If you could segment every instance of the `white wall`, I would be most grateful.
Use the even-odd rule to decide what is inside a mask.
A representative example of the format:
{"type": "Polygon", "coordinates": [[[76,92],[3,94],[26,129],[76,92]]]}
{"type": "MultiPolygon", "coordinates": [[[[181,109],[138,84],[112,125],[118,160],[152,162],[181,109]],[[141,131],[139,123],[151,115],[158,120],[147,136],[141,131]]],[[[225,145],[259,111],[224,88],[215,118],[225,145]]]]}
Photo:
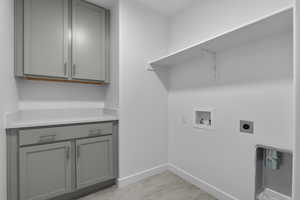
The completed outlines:
{"type": "Polygon", "coordinates": [[[294,200],[300,199],[300,133],[299,135],[300,129],[300,104],[299,106],[300,98],[300,59],[299,55],[300,49],[300,1],[295,1],[296,6],[295,17],[295,52],[294,51],[295,59],[294,72],[295,86],[294,90],[295,94],[294,102],[295,106],[294,112],[295,112],[295,137],[294,146],[295,144],[294,162],[295,160],[294,169],[294,190],[293,188],[294,196],[294,200]]]}
{"type": "Polygon", "coordinates": [[[17,100],[16,86],[13,73],[13,1],[9,0],[1,0],[0,3],[0,66],[0,89],[1,93],[0,98],[0,199],[6,200],[6,140],[4,126],[4,113],[12,111],[16,108],[17,100]]]}
{"type": "Polygon", "coordinates": [[[119,33],[120,49],[119,53],[120,57],[120,130],[119,134],[120,140],[119,144],[120,160],[120,177],[122,178],[147,169],[163,164],[167,163],[167,92],[157,76],[152,72],[146,71],[148,61],[158,56],[166,53],[167,29],[167,21],[157,13],[147,8],[133,0],[121,0],[119,7],[119,33]]]}
{"type": "Polygon", "coordinates": [[[118,11],[119,11],[118,5],[118,1],[115,1],[111,7],[111,58],[110,65],[111,63],[110,79],[111,79],[109,87],[107,88],[105,101],[105,105],[106,107],[115,108],[119,106],[119,20],[119,15],[118,11]]]}
{"type": "Polygon", "coordinates": [[[106,87],[107,86],[88,85],[73,83],[65,83],[40,81],[22,80],[18,80],[18,92],[20,101],[105,101],[106,87]]]}
{"type": "MultiPolygon", "coordinates": [[[[217,53],[217,81],[214,80],[214,75],[211,63],[207,60],[201,61],[197,60],[187,63],[183,66],[176,67],[170,71],[168,105],[169,127],[169,162],[181,168],[196,177],[241,200],[254,200],[254,168],[255,144],[261,144],[270,145],[289,149],[293,149],[293,113],[292,102],[293,96],[292,72],[293,68],[292,45],[292,33],[286,33],[262,40],[255,43],[248,44],[223,51],[217,53]],[[195,107],[215,107],[215,116],[216,130],[193,129],[192,112],[195,107]],[[255,122],[255,132],[253,136],[239,133],[239,120],[251,120],[255,122]]],[[[293,1],[271,0],[258,1],[216,0],[205,0],[196,2],[193,6],[171,19],[171,32],[169,49],[173,51],[203,40],[241,25],[279,9],[289,6],[293,1]]]]}
{"type": "Polygon", "coordinates": [[[293,2],[293,0],[223,0],[200,0],[202,1],[197,1],[188,9],[186,9],[181,13],[171,18],[171,29],[169,50],[172,51],[191,45],[195,43],[222,33],[256,19],[269,14],[279,9],[290,6],[293,2]]]}

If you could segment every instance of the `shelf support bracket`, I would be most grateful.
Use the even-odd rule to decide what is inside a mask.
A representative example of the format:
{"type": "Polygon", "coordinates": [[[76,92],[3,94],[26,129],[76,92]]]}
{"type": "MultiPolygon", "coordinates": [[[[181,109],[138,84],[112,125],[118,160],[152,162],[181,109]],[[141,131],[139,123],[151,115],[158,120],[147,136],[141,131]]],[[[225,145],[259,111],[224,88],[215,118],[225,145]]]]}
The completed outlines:
{"type": "Polygon", "coordinates": [[[148,64],[147,68],[145,69],[148,71],[155,71],[155,69],[150,65],[152,64],[148,64]]]}

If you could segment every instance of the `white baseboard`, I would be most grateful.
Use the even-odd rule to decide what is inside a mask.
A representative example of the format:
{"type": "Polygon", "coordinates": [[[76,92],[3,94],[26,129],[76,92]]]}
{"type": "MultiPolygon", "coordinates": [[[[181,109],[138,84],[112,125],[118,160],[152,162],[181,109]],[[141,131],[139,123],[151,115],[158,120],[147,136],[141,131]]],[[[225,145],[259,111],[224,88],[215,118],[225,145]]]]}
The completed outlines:
{"type": "Polygon", "coordinates": [[[153,168],[142,171],[126,177],[120,178],[118,181],[118,187],[123,187],[137,182],[144,179],[163,172],[168,170],[168,164],[164,164],[157,166],[153,168]]]}
{"type": "Polygon", "coordinates": [[[126,177],[120,178],[118,181],[118,187],[123,187],[137,182],[144,179],[163,172],[168,170],[172,172],[180,177],[186,181],[196,186],[210,194],[219,200],[240,200],[235,197],[210,184],[194,176],[182,169],[173,164],[169,163],[170,164],[163,164],[150,169],[145,170],[126,177]]]}
{"type": "Polygon", "coordinates": [[[168,169],[172,172],[188,182],[196,186],[210,194],[219,200],[240,200],[235,197],[229,194],[210,184],[194,176],[182,169],[174,165],[169,163],[168,165],[168,169]]]}

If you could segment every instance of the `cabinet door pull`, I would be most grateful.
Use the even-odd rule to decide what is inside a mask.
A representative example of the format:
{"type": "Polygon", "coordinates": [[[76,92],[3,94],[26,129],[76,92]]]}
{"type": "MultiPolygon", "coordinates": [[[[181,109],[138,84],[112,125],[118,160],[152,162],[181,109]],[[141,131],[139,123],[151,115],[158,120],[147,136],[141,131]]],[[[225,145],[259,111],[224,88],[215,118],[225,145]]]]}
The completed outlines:
{"type": "Polygon", "coordinates": [[[90,130],[89,132],[89,136],[101,136],[102,134],[102,130],[101,129],[98,129],[94,130],[90,130]]]}
{"type": "Polygon", "coordinates": [[[69,145],[66,149],[66,157],[68,161],[70,157],[70,148],[69,145]]]}
{"type": "Polygon", "coordinates": [[[77,158],[81,157],[80,156],[80,145],[77,145],[77,153],[76,151],[77,155],[77,158]]]}
{"type": "Polygon", "coordinates": [[[76,64],[73,64],[72,67],[72,76],[75,76],[76,74],[76,64]]]}
{"type": "Polygon", "coordinates": [[[64,64],[64,75],[67,76],[67,71],[68,63],[66,61],[64,64]]]}
{"type": "Polygon", "coordinates": [[[40,136],[39,142],[41,143],[46,142],[50,142],[55,141],[56,137],[56,134],[53,134],[49,135],[44,135],[40,136]]]}

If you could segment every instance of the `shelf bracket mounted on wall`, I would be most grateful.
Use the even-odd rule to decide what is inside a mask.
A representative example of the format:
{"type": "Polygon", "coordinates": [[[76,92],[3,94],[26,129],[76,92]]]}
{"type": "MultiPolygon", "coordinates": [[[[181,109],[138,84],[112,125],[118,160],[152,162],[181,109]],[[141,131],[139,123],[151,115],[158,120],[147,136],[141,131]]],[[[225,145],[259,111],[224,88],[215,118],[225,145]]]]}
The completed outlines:
{"type": "Polygon", "coordinates": [[[151,64],[149,63],[146,69],[148,71],[155,71],[151,64]]]}
{"type": "MultiPolygon", "coordinates": [[[[212,64],[214,73],[214,79],[217,80],[217,53],[213,51],[206,49],[202,48],[197,54],[203,56],[204,58],[208,58],[212,64]]],[[[160,63],[158,66],[157,63],[154,65],[154,62],[150,62],[149,64],[148,62],[147,68],[146,66],[147,71],[156,71],[156,68],[157,66],[162,67],[169,67],[170,65],[170,63],[160,63]]],[[[172,65],[176,65],[177,63],[173,61],[172,65]]],[[[193,59],[193,57],[189,58],[192,59],[193,59]]],[[[169,57],[171,57],[170,55],[169,57]]],[[[161,60],[163,60],[162,58],[161,60]]],[[[163,62],[165,62],[164,60],[163,62]]]]}

